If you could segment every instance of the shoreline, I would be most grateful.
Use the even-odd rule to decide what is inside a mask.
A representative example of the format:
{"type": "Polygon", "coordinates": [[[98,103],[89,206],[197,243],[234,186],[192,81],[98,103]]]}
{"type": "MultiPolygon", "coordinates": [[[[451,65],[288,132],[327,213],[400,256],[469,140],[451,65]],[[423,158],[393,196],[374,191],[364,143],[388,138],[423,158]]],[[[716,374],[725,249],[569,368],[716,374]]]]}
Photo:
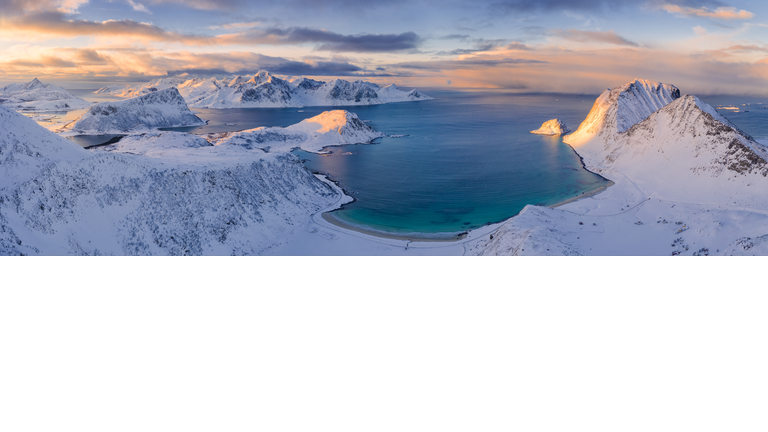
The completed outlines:
{"type": "MultiPolygon", "coordinates": [[[[430,234],[424,233],[417,233],[401,234],[391,233],[369,229],[343,221],[333,215],[333,212],[344,207],[345,203],[334,209],[320,214],[325,221],[340,228],[376,237],[395,240],[400,240],[412,242],[443,242],[447,243],[460,241],[468,237],[472,231],[476,231],[484,228],[481,227],[448,236],[439,236],[430,237],[430,234]]],[[[608,183],[590,191],[584,192],[582,194],[551,205],[547,205],[548,208],[555,208],[586,198],[596,195],[604,191],[611,186],[615,185],[614,181],[606,179],[608,183]]],[[[312,173],[325,176],[330,181],[336,184],[344,195],[351,198],[353,203],[356,199],[350,195],[334,181],[329,178],[327,173],[312,173]]],[[[485,225],[486,226],[497,224],[502,224],[517,216],[516,214],[502,221],[485,225]]]]}
{"type": "MultiPolygon", "coordinates": [[[[438,242],[447,243],[456,242],[465,239],[473,232],[491,225],[502,224],[517,216],[517,214],[497,223],[489,223],[481,227],[448,236],[436,237],[431,237],[426,233],[418,233],[400,234],[392,233],[370,229],[343,221],[331,214],[343,208],[348,202],[340,204],[338,207],[320,214],[323,220],[337,227],[366,235],[393,240],[398,240],[412,242],[438,242]]],[[[545,206],[549,208],[556,208],[582,199],[591,197],[603,192],[617,183],[597,173],[593,172],[587,168],[582,155],[578,153],[574,147],[566,143],[578,157],[584,170],[594,174],[604,179],[607,183],[595,189],[557,203],[545,206]]],[[[331,180],[329,173],[312,172],[315,175],[320,175],[330,182],[334,183],[343,195],[351,198],[351,203],[357,200],[340,186],[339,182],[331,180]]]]}
{"type": "Polygon", "coordinates": [[[422,233],[399,234],[373,230],[368,230],[362,227],[354,225],[339,219],[332,215],[333,211],[328,212],[324,212],[320,215],[324,220],[338,227],[364,234],[382,238],[397,240],[402,240],[412,242],[444,242],[448,243],[462,240],[469,235],[468,231],[448,236],[438,237],[428,237],[430,234],[422,233]]]}
{"type": "Polygon", "coordinates": [[[546,207],[554,208],[577,201],[581,199],[590,197],[598,194],[604,191],[609,187],[615,185],[615,182],[606,179],[609,183],[605,185],[601,186],[594,190],[588,192],[584,192],[580,195],[563,201],[555,204],[549,205],[546,207]]]}

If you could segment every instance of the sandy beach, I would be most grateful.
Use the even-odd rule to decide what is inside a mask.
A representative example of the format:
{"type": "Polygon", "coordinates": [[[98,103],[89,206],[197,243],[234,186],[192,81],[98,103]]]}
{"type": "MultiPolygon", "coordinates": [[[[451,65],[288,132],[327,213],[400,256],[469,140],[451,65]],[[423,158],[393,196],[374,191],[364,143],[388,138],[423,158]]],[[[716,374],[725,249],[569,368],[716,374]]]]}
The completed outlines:
{"type": "Polygon", "coordinates": [[[608,180],[609,183],[598,188],[592,191],[584,192],[580,195],[563,201],[546,207],[554,208],[562,206],[569,203],[574,202],[578,200],[596,195],[606,190],[608,187],[613,186],[615,182],[608,180]]]}
{"type": "Polygon", "coordinates": [[[467,237],[468,233],[466,232],[455,234],[435,234],[417,233],[399,234],[373,230],[368,229],[345,222],[339,219],[333,215],[333,211],[322,213],[322,218],[328,222],[341,228],[358,232],[369,235],[390,239],[421,242],[452,242],[461,240],[467,237]]]}

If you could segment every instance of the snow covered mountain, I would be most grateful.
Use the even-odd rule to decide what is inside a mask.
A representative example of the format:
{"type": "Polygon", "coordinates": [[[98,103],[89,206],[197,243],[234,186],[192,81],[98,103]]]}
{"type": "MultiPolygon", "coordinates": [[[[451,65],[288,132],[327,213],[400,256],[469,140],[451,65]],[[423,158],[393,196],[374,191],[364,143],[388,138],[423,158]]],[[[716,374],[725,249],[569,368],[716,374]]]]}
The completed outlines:
{"type": "MultiPolygon", "coordinates": [[[[175,132],[154,132],[126,137],[117,143],[88,150],[48,131],[22,115],[0,107],[0,150],[0,254],[67,255],[238,255],[261,254],[285,242],[295,229],[301,229],[312,214],[339,201],[339,193],[307,171],[296,156],[279,150],[287,140],[275,128],[269,133],[249,132],[261,140],[258,146],[242,145],[248,140],[246,132],[224,137],[214,146],[199,136],[175,132]],[[270,144],[270,135],[277,140],[270,144]]],[[[284,135],[303,135],[312,149],[319,143],[355,141],[357,136],[365,142],[378,135],[348,112],[336,111],[315,117],[283,131],[284,135]]]]}
{"type": "Polygon", "coordinates": [[[587,117],[575,132],[565,137],[563,141],[574,146],[596,137],[610,136],[616,133],[625,131],[630,127],[646,118],[652,113],[680,97],[680,90],[671,85],[640,79],[634,81],[613,89],[607,89],[598,97],[587,117]]]}
{"type": "Polygon", "coordinates": [[[23,84],[13,84],[0,88],[0,104],[17,111],[26,112],[65,111],[87,108],[93,104],[73,95],[62,88],[48,84],[44,84],[36,78],[30,82],[23,84]]]}
{"type": "Polygon", "coordinates": [[[409,92],[401,91],[393,84],[382,88],[376,84],[359,80],[354,82],[338,79],[327,82],[317,81],[305,78],[288,81],[278,78],[265,71],[261,71],[250,79],[240,76],[228,81],[221,81],[214,78],[203,79],[199,78],[189,79],[179,76],[155,80],[139,87],[123,87],[111,86],[100,89],[95,93],[100,93],[126,97],[133,97],[172,87],[176,87],[191,107],[204,108],[277,107],[334,106],[367,105],[433,99],[414,89],[409,92]]]}
{"type": "MultiPolygon", "coordinates": [[[[610,178],[612,172],[618,172],[631,179],[637,186],[655,196],[678,200],[707,202],[727,200],[745,205],[768,205],[768,197],[750,185],[768,185],[767,173],[768,149],[741,131],[713,108],[694,96],[686,95],[672,101],[634,124],[624,121],[625,129],[610,133],[612,125],[591,136],[585,134],[576,138],[569,136],[564,140],[571,144],[582,157],[587,168],[610,178]]],[[[622,101],[627,112],[642,113],[652,105],[644,103],[650,99],[644,95],[636,97],[634,106],[630,98],[619,98],[617,110],[607,109],[620,113],[622,101]]]]}
{"type": "Polygon", "coordinates": [[[185,101],[175,88],[168,88],[133,98],[114,102],[104,102],[94,105],[79,118],[64,128],[74,134],[119,134],[142,131],[146,131],[164,127],[197,126],[206,123],[190,111],[185,101]]]}
{"type": "Polygon", "coordinates": [[[695,96],[681,96],[674,86],[641,80],[604,92],[596,101],[590,113],[578,130],[564,139],[583,159],[586,168],[614,182],[605,192],[555,208],[528,206],[518,215],[505,222],[489,239],[479,244],[473,252],[478,254],[551,255],[630,255],[684,254],[768,252],[768,243],[763,241],[768,230],[768,156],[768,149],[740,130],[711,107],[695,96]]]}
{"type": "Polygon", "coordinates": [[[569,128],[559,119],[552,119],[544,122],[538,130],[530,131],[530,133],[542,135],[561,135],[566,134],[570,132],[569,128]]]}

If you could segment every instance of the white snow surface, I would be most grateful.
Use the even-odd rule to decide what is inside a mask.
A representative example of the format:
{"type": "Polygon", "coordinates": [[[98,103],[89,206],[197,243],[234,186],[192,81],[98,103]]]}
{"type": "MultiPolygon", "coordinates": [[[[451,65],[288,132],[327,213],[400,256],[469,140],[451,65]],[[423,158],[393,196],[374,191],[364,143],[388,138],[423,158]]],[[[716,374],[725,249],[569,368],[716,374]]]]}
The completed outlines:
{"type": "Polygon", "coordinates": [[[285,128],[277,127],[263,127],[232,133],[210,134],[209,138],[216,146],[240,146],[249,149],[255,148],[270,152],[287,152],[297,148],[312,152],[320,152],[324,147],[350,144],[367,143],[377,138],[385,136],[385,134],[375,131],[359,119],[356,114],[343,110],[335,110],[325,112],[294,125],[285,128]]]}
{"type": "Polygon", "coordinates": [[[59,87],[48,84],[44,84],[36,78],[29,82],[24,84],[13,84],[0,88],[0,104],[14,110],[21,112],[32,112],[65,111],[84,109],[93,104],[73,95],[67,91],[59,87]]]}
{"type": "Polygon", "coordinates": [[[556,119],[552,119],[543,123],[539,129],[537,130],[530,131],[530,133],[544,135],[561,135],[569,133],[570,131],[563,121],[556,119]]]}
{"type": "Polygon", "coordinates": [[[177,127],[202,125],[206,122],[193,114],[179,93],[174,87],[132,98],[114,102],[104,102],[96,104],[89,109],[79,118],[65,127],[69,134],[119,134],[153,130],[162,127],[177,127]]]}
{"type": "MultiPolygon", "coordinates": [[[[176,132],[155,132],[125,137],[118,143],[87,150],[46,130],[22,115],[0,107],[0,187],[0,255],[232,255],[267,254],[294,239],[318,233],[307,230],[313,216],[323,209],[329,209],[346,199],[338,189],[308,172],[295,155],[284,152],[267,152],[238,145],[211,145],[202,137],[176,132]]],[[[339,135],[338,130],[329,128],[325,133],[339,135]]],[[[341,115],[333,114],[329,118],[338,119],[341,115]]]]}
{"type": "Polygon", "coordinates": [[[576,131],[564,138],[565,143],[576,145],[602,135],[612,135],[619,132],[623,132],[633,125],[641,121],[654,112],[680,97],[680,90],[671,85],[640,79],[634,81],[613,89],[607,89],[598,97],[589,114],[576,131]]]}
{"type": "Polygon", "coordinates": [[[484,255],[730,255],[768,254],[768,194],[763,193],[768,186],[768,149],[734,126],[711,107],[694,96],[675,97],[674,87],[657,83],[639,86],[636,82],[605,92],[596,101],[590,114],[569,142],[583,159],[586,168],[614,182],[604,192],[554,208],[528,206],[519,214],[506,222],[493,234],[471,246],[470,253],[484,255]],[[669,100],[665,105],[641,118],[642,114],[669,100]]]}
{"type": "Polygon", "coordinates": [[[393,84],[382,88],[376,84],[359,80],[354,82],[338,79],[327,82],[317,81],[307,78],[293,79],[289,81],[278,78],[265,71],[261,71],[251,78],[239,76],[227,81],[214,78],[192,78],[177,76],[154,80],[144,85],[132,87],[105,87],[95,92],[125,97],[134,97],[173,87],[177,88],[190,107],[201,108],[281,107],[332,106],[367,105],[433,99],[415,90],[407,92],[400,90],[393,84]]]}

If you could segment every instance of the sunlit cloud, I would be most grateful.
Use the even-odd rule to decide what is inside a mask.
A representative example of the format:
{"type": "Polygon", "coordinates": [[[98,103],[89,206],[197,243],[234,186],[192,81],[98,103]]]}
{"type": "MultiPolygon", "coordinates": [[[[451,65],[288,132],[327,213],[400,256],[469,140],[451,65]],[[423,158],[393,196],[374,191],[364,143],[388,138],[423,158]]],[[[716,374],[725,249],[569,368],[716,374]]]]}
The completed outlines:
{"type": "Polygon", "coordinates": [[[0,16],[14,15],[18,13],[36,11],[56,11],[64,13],[69,13],[76,12],[80,6],[89,2],[89,0],[2,0],[0,3],[0,16]]]}
{"type": "Polygon", "coordinates": [[[209,26],[208,29],[215,30],[219,30],[223,29],[230,30],[236,30],[240,29],[253,28],[258,26],[263,23],[260,21],[252,21],[248,22],[228,23],[227,24],[215,25],[209,26]]]}
{"type": "Polygon", "coordinates": [[[589,31],[572,29],[566,30],[555,29],[551,31],[551,34],[556,37],[572,41],[585,43],[586,42],[594,42],[637,47],[639,45],[616,34],[613,30],[603,31],[589,31]]]}
{"type": "Polygon", "coordinates": [[[137,3],[132,0],[127,0],[128,3],[134,10],[147,13],[151,13],[145,6],[139,3],[137,3]]]}
{"type": "Polygon", "coordinates": [[[97,36],[106,37],[127,36],[147,41],[177,43],[194,46],[231,45],[291,45],[314,44],[314,50],[340,52],[388,52],[415,49],[421,42],[421,38],[415,32],[406,32],[398,34],[375,34],[345,35],[328,31],[302,27],[253,29],[242,32],[218,35],[183,34],[166,30],[156,25],[127,19],[100,21],[69,19],[63,14],[58,12],[39,12],[26,14],[10,18],[0,17],[0,35],[15,32],[21,32],[38,36],[48,35],[72,37],[83,36],[97,36]]]}
{"type": "Polygon", "coordinates": [[[696,35],[705,35],[707,34],[707,30],[704,28],[700,26],[696,26],[692,28],[694,29],[693,30],[696,35]]]}
{"type": "Polygon", "coordinates": [[[744,10],[738,10],[733,7],[719,7],[713,10],[711,10],[705,7],[695,8],[669,4],[661,5],[661,9],[674,14],[685,16],[693,16],[711,18],[715,19],[730,20],[738,19],[742,20],[746,19],[750,19],[754,17],[754,13],[744,10]]]}
{"type": "Polygon", "coordinates": [[[206,45],[215,44],[215,40],[208,36],[185,35],[165,30],[155,25],[126,19],[101,21],[79,20],[66,19],[64,14],[57,12],[36,12],[8,18],[0,16],[0,34],[7,34],[13,32],[19,32],[34,36],[49,35],[69,37],[86,36],[127,36],[144,40],[155,41],[178,42],[190,45],[206,45]]]}

